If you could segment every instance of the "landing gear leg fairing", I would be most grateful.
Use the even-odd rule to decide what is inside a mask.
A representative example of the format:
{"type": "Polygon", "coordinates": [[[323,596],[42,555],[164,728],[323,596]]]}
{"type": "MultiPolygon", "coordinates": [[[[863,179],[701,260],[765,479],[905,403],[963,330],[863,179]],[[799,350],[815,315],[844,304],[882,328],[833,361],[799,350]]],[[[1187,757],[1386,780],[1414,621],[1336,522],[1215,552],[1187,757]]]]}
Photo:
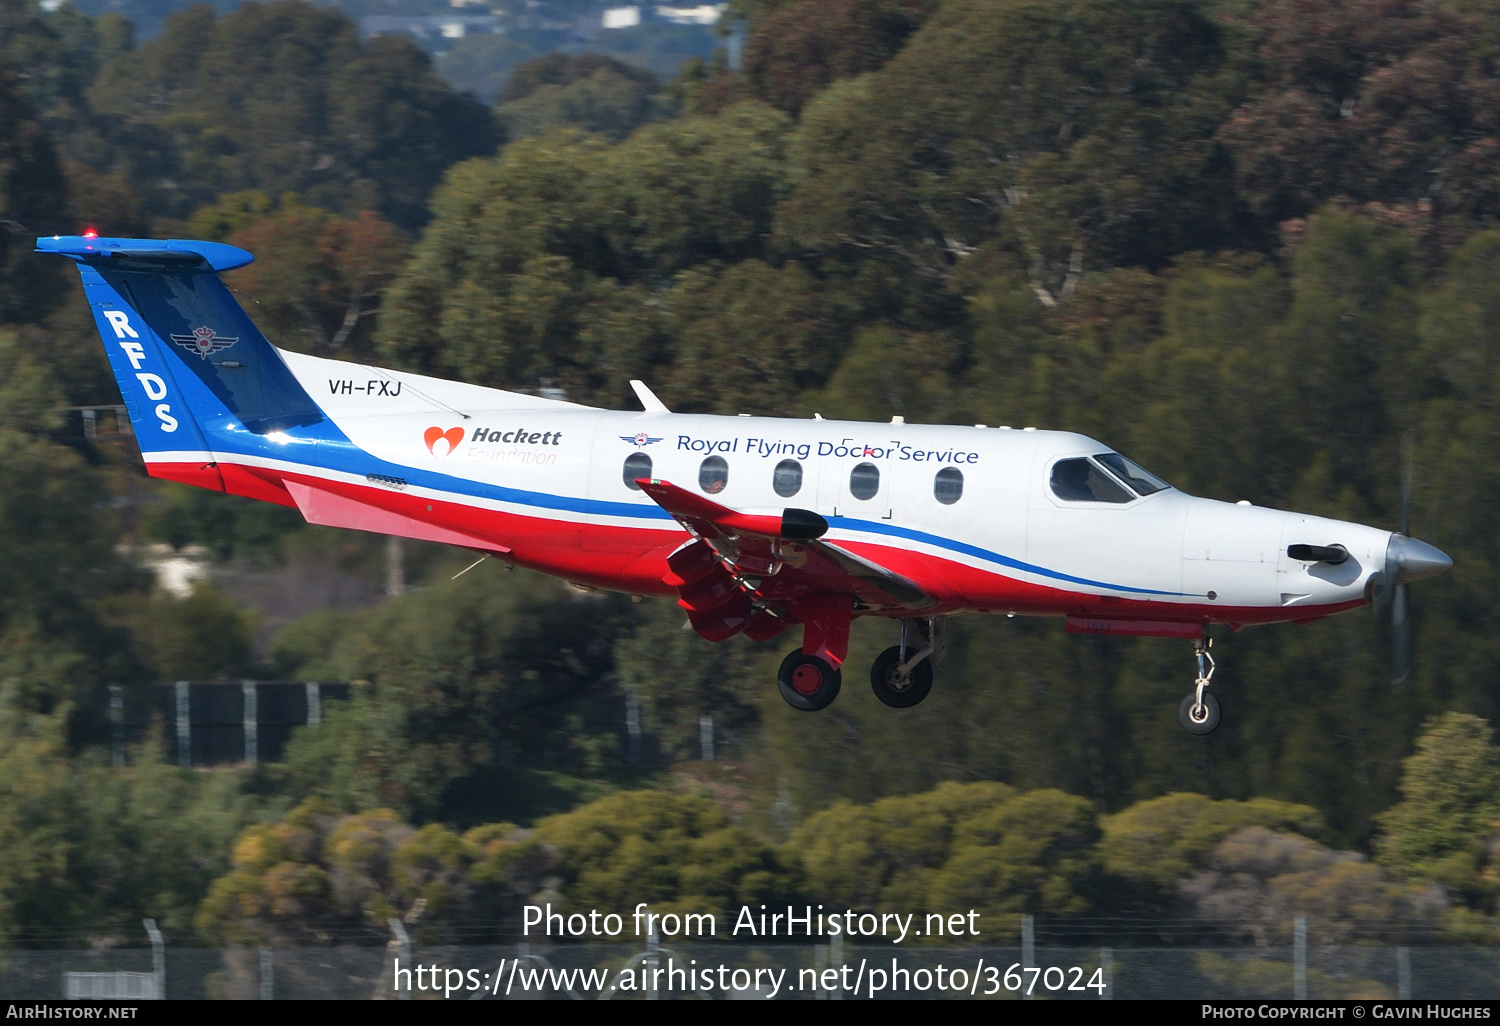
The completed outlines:
{"type": "Polygon", "coordinates": [[[1406,653],[1406,586],[1452,565],[1437,548],[1399,532],[1185,495],[1097,441],[1069,432],[673,414],[637,381],[643,412],[620,412],[278,350],[265,339],[218,277],[254,259],[242,249],[211,242],[81,237],[39,238],[37,250],[75,260],[150,475],[296,508],[310,522],[463,546],[585,586],[676,598],[696,633],[713,642],[741,634],[764,641],[800,624],[803,643],[785,657],[776,681],[784,700],[801,711],[826,708],[839,694],[852,619],[866,615],[892,620],[898,641],[876,658],[870,684],[881,702],[900,710],[926,698],[945,650],[945,618],[962,612],[1063,617],[1072,632],[1180,638],[1195,644],[1196,681],[1178,712],[1188,731],[1205,734],[1219,724],[1207,627],[1310,621],[1374,601],[1391,603],[1399,653],[1406,653]]]}

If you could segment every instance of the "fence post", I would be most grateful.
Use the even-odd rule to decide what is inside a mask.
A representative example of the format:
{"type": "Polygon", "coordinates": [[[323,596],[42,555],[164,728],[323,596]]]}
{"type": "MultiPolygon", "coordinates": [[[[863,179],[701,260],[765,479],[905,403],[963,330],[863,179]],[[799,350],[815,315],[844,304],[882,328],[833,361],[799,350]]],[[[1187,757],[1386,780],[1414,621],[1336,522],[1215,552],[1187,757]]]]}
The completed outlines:
{"type": "Polygon", "coordinates": [[[1306,916],[1297,914],[1294,918],[1294,1000],[1307,1000],[1307,947],[1306,916]]]}
{"type": "Polygon", "coordinates": [[[1402,946],[1397,948],[1398,994],[1398,1000],[1411,1000],[1412,995],[1411,978],[1410,947],[1402,946]]]}
{"type": "Polygon", "coordinates": [[[703,761],[715,761],[714,742],[714,729],[712,715],[700,715],[699,727],[700,731],[700,748],[703,761]]]}
{"type": "Polygon", "coordinates": [[[157,927],[154,919],[144,919],[143,923],[152,947],[152,955],[153,975],[155,980],[156,998],[160,1000],[165,1000],[165,980],[166,974],[163,938],[157,927]]]}
{"type": "Polygon", "coordinates": [[[310,725],[321,723],[321,695],[319,682],[305,682],[307,710],[306,723],[310,725]]]}
{"type": "Polygon", "coordinates": [[[626,697],[627,760],[630,765],[635,765],[639,763],[641,755],[640,750],[641,742],[640,707],[634,691],[629,690],[626,697]]]}
{"type": "Polygon", "coordinates": [[[255,682],[251,680],[242,681],[243,707],[244,763],[254,766],[258,760],[258,720],[257,687],[255,682]]]}
{"type": "Polygon", "coordinates": [[[273,949],[264,946],[260,948],[259,995],[260,1000],[272,1000],[274,996],[273,969],[273,949]]]}
{"type": "MultiPolygon", "coordinates": [[[[1023,970],[1035,967],[1034,915],[1030,914],[1023,914],[1021,918],[1021,938],[1022,954],[1021,958],[1023,970]]],[[[1035,990],[1032,986],[1023,996],[1023,1000],[1030,1000],[1034,995],[1028,991],[1035,990]]]]}
{"type": "MultiPolygon", "coordinates": [[[[404,959],[410,966],[411,960],[411,948],[409,936],[399,918],[392,917],[387,920],[396,942],[398,962],[404,959]]],[[[402,991],[397,984],[396,978],[393,973],[393,989],[397,990],[398,1000],[411,1000],[410,987],[402,991]]]]}
{"type": "Polygon", "coordinates": [[[647,949],[648,955],[646,962],[650,985],[646,996],[648,1000],[659,1000],[660,996],[657,984],[656,970],[659,966],[659,935],[653,920],[648,936],[647,949]]]}
{"type": "Polygon", "coordinates": [[[112,738],[112,765],[118,767],[125,766],[125,751],[123,689],[119,684],[110,684],[108,688],[110,709],[109,714],[112,738]]]}
{"type": "Polygon", "coordinates": [[[178,764],[182,768],[191,768],[190,682],[186,681],[178,681],[175,686],[178,764]]]}
{"type": "MultiPolygon", "coordinates": [[[[830,967],[839,971],[838,978],[841,982],[843,978],[842,969],[844,964],[843,937],[842,932],[830,938],[830,967]]],[[[830,990],[828,994],[828,1000],[842,1000],[843,995],[840,983],[830,990]]]]}

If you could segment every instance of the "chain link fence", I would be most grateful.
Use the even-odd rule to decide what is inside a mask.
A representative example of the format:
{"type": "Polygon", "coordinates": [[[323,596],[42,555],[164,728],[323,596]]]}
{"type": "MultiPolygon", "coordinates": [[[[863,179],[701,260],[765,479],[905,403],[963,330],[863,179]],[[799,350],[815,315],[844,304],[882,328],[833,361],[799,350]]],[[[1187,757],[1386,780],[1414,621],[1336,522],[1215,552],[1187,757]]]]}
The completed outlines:
{"type": "Polygon", "coordinates": [[[395,946],[223,950],[164,948],[156,965],[151,949],[0,951],[0,999],[32,1000],[90,996],[147,997],[160,993],[167,999],[610,999],[830,999],[905,998],[1078,999],[1500,999],[1500,948],[1444,946],[1402,947],[1371,946],[1230,948],[1154,947],[1106,948],[1070,946],[943,948],[824,944],[759,945],[722,942],[639,947],[611,944],[426,947],[415,943],[408,954],[395,946]]]}

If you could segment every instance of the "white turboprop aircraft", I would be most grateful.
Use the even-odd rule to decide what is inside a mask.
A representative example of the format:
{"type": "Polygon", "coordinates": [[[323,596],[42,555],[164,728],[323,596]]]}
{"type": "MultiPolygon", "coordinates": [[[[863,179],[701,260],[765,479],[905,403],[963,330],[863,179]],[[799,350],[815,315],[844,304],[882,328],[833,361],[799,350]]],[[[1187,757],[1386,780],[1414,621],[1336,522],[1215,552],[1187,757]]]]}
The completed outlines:
{"type": "Polygon", "coordinates": [[[1197,659],[1196,685],[1178,710],[1187,730],[1206,734],[1220,721],[1205,630],[1209,625],[1308,622],[1390,594],[1398,625],[1397,650],[1405,653],[1405,584],[1451,566],[1443,552],[1400,533],[1305,515],[1188,496],[1090,437],[1054,431],[673,414],[640,382],[633,382],[644,411],[619,412],[277,350],[256,328],[217,276],[254,259],[240,248],[211,242],[84,237],[41,237],[36,249],[75,260],[150,475],[294,507],[310,522],[463,546],[585,586],[677,598],[696,633],[715,642],[740,633],[762,641],[800,623],[804,642],[782,662],[777,683],[786,702],[803,711],[825,708],[838,696],[852,619],[864,615],[898,620],[901,640],[875,659],[871,685],[882,702],[902,709],[924,700],[944,651],[944,617],[969,611],[1064,617],[1069,631],[1192,639],[1197,659]]]}

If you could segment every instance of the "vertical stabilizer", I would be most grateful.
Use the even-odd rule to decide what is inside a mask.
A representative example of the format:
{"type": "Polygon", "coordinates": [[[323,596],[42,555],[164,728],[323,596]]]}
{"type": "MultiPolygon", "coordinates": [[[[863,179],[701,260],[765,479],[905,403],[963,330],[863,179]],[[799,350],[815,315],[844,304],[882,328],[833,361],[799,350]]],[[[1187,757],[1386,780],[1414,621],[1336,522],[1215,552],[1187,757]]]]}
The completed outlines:
{"type": "Polygon", "coordinates": [[[87,297],[140,446],[154,474],[222,490],[214,464],[215,435],[241,433],[260,435],[323,421],[321,411],[219,279],[219,272],[248,264],[254,258],[245,250],[219,243],[178,240],[144,240],[64,236],[37,239],[37,251],[69,257],[78,264],[87,297]]]}

